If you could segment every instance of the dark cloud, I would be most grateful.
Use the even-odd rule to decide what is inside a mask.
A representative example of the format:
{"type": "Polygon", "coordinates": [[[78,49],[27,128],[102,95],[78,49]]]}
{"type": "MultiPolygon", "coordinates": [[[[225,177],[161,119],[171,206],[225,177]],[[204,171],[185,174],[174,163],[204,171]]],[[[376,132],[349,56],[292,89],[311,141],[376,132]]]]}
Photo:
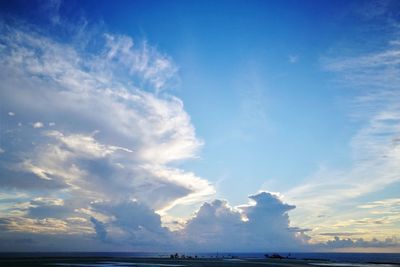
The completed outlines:
{"type": "Polygon", "coordinates": [[[33,218],[54,218],[65,217],[65,215],[70,214],[72,210],[68,207],[56,205],[45,205],[47,206],[43,206],[33,207],[29,208],[27,215],[33,218]]]}
{"type": "MultiPolygon", "coordinates": [[[[92,242],[92,249],[101,248],[109,250],[122,249],[145,249],[151,251],[169,250],[186,251],[224,251],[228,252],[261,251],[289,249],[299,251],[307,249],[307,237],[304,233],[304,230],[290,227],[287,211],[294,207],[284,203],[276,196],[267,192],[263,192],[250,197],[252,201],[258,201],[236,208],[232,207],[224,200],[215,200],[210,203],[204,203],[190,220],[181,229],[174,232],[162,226],[161,217],[152,209],[144,203],[136,200],[114,201],[104,201],[91,203],[85,212],[75,212],[67,207],[72,205],[61,201],[61,199],[40,198],[29,202],[28,215],[37,219],[22,217],[1,218],[0,226],[4,231],[3,237],[8,236],[11,232],[22,233],[28,229],[32,229],[41,235],[33,235],[32,239],[40,238],[52,231],[55,238],[50,237],[48,241],[55,240],[67,233],[75,237],[67,238],[65,242],[60,242],[50,250],[63,250],[70,240],[77,238],[79,231],[84,231],[86,242],[92,242]],[[41,218],[46,215],[51,216],[56,214],[64,214],[64,218],[41,218]],[[75,228],[75,234],[70,233],[75,228]],[[79,226],[82,230],[77,231],[79,226]],[[93,240],[88,241],[90,236],[93,240]]],[[[45,246],[42,240],[36,241],[45,246]]]]}
{"type": "Polygon", "coordinates": [[[106,241],[107,239],[107,233],[106,229],[105,224],[98,220],[93,217],[90,217],[90,220],[93,224],[95,229],[96,235],[101,241],[106,241]]]}
{"type": "Polygon", "coordinates": [[[70,199],[52,199],[50,198],[46,199],[40,198],[36,198],[29,202],[29,206],[26,210],[27,216],[33,218],[37,218],[41,219],[46,218],[63,218],[76,217],[81,215],[74,210],[78,207],[84,206],[85,204],[78,200],[70,199]]]}
{"type": "Polygon", "coordinates": [[[162,226],[160,216],[145,204],[138,201],[130,200],[115,202],[101,202],[93,203],[91,206],[94,211],[108,217],[108,222],[101,222],[95,218],[91,219],[91,221],[95,226],[97,237],[101,240],[106,241],[110,243],[125,244],[135,247],[153,246],[152,250],[166,248],[175,246],[176,240],[168,229],[162,226]]]}
{"type": "Polygon", "coordinates": [[[59,234],[33,233],[26,232],[24,233],[15,232],[13,233],[3,233],[0,237],[0,251],[5,252],[22,252],[45,251],[53,252],[78,251],[91,251],[95,252],[100,251],[124,251],[125,247],[115,245],[112,247],[103,246],[99,241],[94,239],[92,235],[84,234],[76,234],[72,235],[63,233],[59,234]]]}
{"type": "Polygon", "coordinates": [[[61,180],[55,179],[44,179],[35,174],[31,172],[25,171],[20,171],[8,170],[6,167],[1,170],[1,177],[0,179],[2,184],[1,187],[8,189],[18,189],[24,191],[40,190],[41,191],[50,191],[63,189],[69,187],[66,183],[61,180]]]}
{"type": "Polygon", "coordinates": [[[165,230],[161,226],[161,221],[160,216],[144,204],[137,201],[126,201],[122,202],[115,203],[107,202],[103,202],[93,203],[92,206],[94,210],[114,217],[113,224],[120,227],[125,230],[134,232],[144,228],[150,231],[155,232],[162,232],[165,230]]]}

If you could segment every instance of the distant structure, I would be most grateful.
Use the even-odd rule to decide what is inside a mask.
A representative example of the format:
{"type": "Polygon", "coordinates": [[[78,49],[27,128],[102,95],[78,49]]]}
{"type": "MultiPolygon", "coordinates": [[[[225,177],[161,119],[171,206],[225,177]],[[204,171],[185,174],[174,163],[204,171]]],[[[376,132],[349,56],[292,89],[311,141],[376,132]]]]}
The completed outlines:
{"type": "Polygon", "coordinates": [[[273,253],[270,257],[269,254],[268,254],[263,255],[267,258],[274,259],[282,259],[286,258],[276,253],[274,253],[274,255],[273,253]]]}

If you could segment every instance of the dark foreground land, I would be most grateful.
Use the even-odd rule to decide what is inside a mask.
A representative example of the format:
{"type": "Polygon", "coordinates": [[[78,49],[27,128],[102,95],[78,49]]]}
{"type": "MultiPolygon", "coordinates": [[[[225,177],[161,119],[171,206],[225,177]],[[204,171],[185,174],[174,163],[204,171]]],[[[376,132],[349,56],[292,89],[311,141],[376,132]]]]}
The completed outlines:
{"type": "Polygon", "coordinates": [[[0,266],[2,267],[43,266],[85,266],[92,267],[129,266],[150,267],[148,266],[159,267],[176,267],[183,266],[194,267],[211,266],[232,267],[261,266],[294,267],[312,267],[311,263],[303,260],[277,259],[230,259],[214,258],[180,259],[158,258],[135,258],[101,257],[43,257],[39,258],[0,258],[0,266]]]}

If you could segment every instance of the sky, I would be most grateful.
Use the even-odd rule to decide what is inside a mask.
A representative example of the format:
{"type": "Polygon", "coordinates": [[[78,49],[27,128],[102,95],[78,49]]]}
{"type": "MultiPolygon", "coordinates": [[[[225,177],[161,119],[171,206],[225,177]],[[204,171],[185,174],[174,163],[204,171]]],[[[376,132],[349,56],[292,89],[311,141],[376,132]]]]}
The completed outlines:
{"type": "Polygon", "coordinates": [[[400,252],[400,3],[396,1],[193,1],[63,1],[59,0],[43,1],[0,1],[0,206],[0,251],[193,251],[214,252],[319,251],[400,252]]]}

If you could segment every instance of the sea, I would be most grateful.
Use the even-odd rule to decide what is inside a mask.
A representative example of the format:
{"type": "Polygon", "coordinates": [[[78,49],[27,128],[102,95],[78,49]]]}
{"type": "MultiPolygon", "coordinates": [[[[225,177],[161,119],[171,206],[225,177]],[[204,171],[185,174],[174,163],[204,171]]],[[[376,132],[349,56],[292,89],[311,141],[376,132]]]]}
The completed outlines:
{"type": "MultiPolygon", "coordinates": [[[[312,253],[295,253],[281,252],[259,253],[195,253],[179,253],[179,255],[185,254],[187,256],[202,258],[239,258],[256,259],[265,258],[265,255],[279,254],[279,255],[293,259],[308,260],[319,261],[314,265],[319,266],[331,266],[335,267],[348,266],[360,267],[365,267],[378,264],[382,267],[386,265],[395,265],[400,267],[400,253],[324,253],[320,252],[312,253]]],[[[130,258],[135,257],[158,258],[166,258],[175,253],[167,252],[150,253],[136,252],[31,252],[27,253],[0,253],[0,257],[10,257],[14,258],[33,257],[107,257],[130,258]]]]}

